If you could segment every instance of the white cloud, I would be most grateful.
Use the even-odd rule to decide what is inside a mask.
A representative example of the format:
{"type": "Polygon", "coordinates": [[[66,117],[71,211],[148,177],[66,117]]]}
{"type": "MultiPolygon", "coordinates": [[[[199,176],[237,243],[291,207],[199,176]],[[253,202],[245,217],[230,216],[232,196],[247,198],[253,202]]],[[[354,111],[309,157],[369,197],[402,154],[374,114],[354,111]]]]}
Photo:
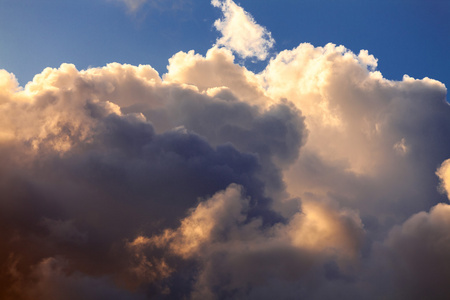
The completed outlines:
{"type": "Polygon", "coordinates": [[[256,23],[252,16],[241,7],[231,0],[211,0],[212,5],[221,9],[224,15],[224,19],[219,19],[215,21],[214,25],[218,31],[222,34],[221,38],[217,40],[217,45],[226,47],[234,51],[243,58],[254,57],[260,60],[265,60],[269,54],[269,51],[273,46],[275,42],[268,30],[256,23]]]}

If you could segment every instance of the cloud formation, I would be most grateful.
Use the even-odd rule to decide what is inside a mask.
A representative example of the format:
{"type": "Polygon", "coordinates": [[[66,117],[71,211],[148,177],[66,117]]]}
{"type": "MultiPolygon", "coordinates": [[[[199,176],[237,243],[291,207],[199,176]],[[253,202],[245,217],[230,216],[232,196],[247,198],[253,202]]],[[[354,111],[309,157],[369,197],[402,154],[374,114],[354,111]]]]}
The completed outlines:
{"type": "Polygon", "coordinates": [[[428,212],[421,212],[412,216],[403,224],[392,229],[384,244],[386,248],[388,263],[388,267],[392,269],[395,284],[392,288],[396,297],[404,299],[423,299],[424,297],[435,299],[445,299],[450,294],[450,289],[446,283],[446,279],[450,274],[449,264],[448,264],[450,245],[450,236],[449,232],[450,226],[450,205],[441,203],[435,206],[428,212]]]}
{"type": "Polygon", "coordinates": [[[221,38],[217,40],[217,45],[225,47],[234,51],[243,58],[254,57],[259,60],[265,60],[269,54],[268,52],[273,46],[275,42],[270,33],[267,29],[256,23],[252,16],[241,7],[231,0],[212,0],[210,4],[221,9],[224,16],[223,19],[216,20],[214,24],[215,28],[222,34],[221,38]]]}
{"type": "MultiPolygon", "coordinates": [[[[169,61],[168,72],[161,76],[150,66],[112,63],[104,67],[78,71],[74,65],[64,63],[57,69],[47,68],[24,87],[19,87],[14,75],[0,70],[0,233],[2,244],[0,251],[0,298],[28,300],[89,299],[329,299],[337,296],[346,299],[446,299],[450,294],[446,280],[449,275],[449,207],[445,194],[449,194],[450,112],[444,84],[428,78],[420,80],[405,76],[402,81],[389,81],[377,69],[377,60],[364,49],[356,54],[342,46],[301,44],[274,56],[261,73],[256,74],[235,62],[234,51],[240,55],[238,46],[213,47],[203,56],[192,51],[176,53],[169,61]]],[[[226,14],[235,11],[254,23],[242,9],[231,1],[216,3],[226,14]]]]}
{"type": "Polygon", "coordinates": [[[148,0],[116,0],[116,1],[124,3],[129,13],[134,13],[138,11],[147,1],[148,0]]]}

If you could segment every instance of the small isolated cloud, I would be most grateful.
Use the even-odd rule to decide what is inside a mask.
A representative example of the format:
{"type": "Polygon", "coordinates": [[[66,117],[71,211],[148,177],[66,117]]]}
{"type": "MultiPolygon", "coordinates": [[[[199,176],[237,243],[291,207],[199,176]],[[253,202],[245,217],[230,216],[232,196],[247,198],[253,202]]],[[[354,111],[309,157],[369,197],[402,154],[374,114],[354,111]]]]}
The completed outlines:
{"type": "Polygon", "coordinates": [[[214,25],[218,31],[222,34],[221,38],[217,40],[217,45],[225,47],[234,51],[242,57],[244,58],[255,57],[260,60],[264,60],[267,58],[269,49],[272,48],[275,42],[270,33],[267,29],[256,23],[252,16],[241,7],[231,0],[211,0],[212,5],[221,9],[224,15],[223,19],[219,19],[215,21],[214,25]]]}
{"type": "Polygon", "coordinates": [[[121,2],[125,4],[128,10],[128,12],[133,13],[137,12],[148,0],[114,0],[120,2],[121,2]]]}
{"type": "Polygon", "coordinates": [[[142,12],[146,13],[150,9],[158,11],[179,10],[183,8],[187,5],[189,5],[189,2],[185,0],[106,0],[104,1],[115,2],[125,6],[128,13],[134,16],[138,15],[142,12]]]}

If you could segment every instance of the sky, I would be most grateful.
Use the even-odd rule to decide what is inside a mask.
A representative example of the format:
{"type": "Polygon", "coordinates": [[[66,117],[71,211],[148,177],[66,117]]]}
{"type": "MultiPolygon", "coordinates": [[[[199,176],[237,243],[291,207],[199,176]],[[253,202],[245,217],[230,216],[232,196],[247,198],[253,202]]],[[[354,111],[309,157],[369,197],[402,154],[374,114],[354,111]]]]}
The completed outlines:
{"type": "MultiPolygon", "coordinates": [[[[47,0],[38,1],[28,0],[1,0],[0,5],[0,67],[14,73],[23,86],[46,67],[58,67],[63,63],[74,63],[80,70],[93,66],[102,66],[111,62],[137,64],[149,64],[161,74],[166,73],[167,60],[177,52],[193,50],[204,55],[218,37],[213,22],[220,16],[220,11],[211,6],[208,0],[172,0],[134,1],[142,4],[134,11],[122,0],[69,1],[47,0]]],[[[339,45],[343,45],[355,52],[365,48],[379,60],[379,69],[387,79],[401,80],[404,74],[417,78],[430,77],[446,84],[450,82],[448,50],[450,46],[450,23],[448,16],[450,5],[447,0],[357,0],[279,0],[249,1],[239,2],[261,24],[270,29],[276,42],[271,54],[296,47],[303,42],[309,42],[316,46],[323,46],[330,42],[339,45]]],[[[245,65],[259,72],[261,67],[248,61],[245,65]]]]}
{"type": "Polygon", "coordinates": [[[280,1],[98,0],[58,1],[0,0],[0,299],[10,300],[46,300],[243,299],[449,299],[450,266],[450,109],[446,87],[450,81],[448,1],[372,1],[330,0],[280,1]]]}

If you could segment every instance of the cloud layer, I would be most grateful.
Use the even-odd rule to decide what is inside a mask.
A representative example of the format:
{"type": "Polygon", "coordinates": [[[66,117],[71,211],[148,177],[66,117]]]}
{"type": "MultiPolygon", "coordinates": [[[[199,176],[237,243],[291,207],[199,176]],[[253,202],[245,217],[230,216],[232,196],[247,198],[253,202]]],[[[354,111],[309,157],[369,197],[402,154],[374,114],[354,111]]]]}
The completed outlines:
{"type": "Polygon", "coordinates": [[[169,61],[168,72],[161,77],[150,65],[134,66],[116,63],[80,71],[68,63],[57,69],[46,68],[22,89],[11,73],[0,70],[0,237],[0,298],[29,300],[86,299],[416,299],[448,299],[450,210],[445,194],[449,195],[450,113],[444,84],[428,78],[420,80],[405,76],[402,81],[389,81],[377,69],[377,60],[364,49],[356,54],[344,47],[331,44],[319,48],[305,43],[276,55],[258,75],[236,63],[232,50],[240,56],[265,59],[273,42],[269,34],[233,1],[212,2],[224,11],[224,19],[215,24],[224,37],[203,56],[192,51],[176,53],[169,61]],[[248,46],[233,27],[242,22],[257,38],[248,46]]]}

